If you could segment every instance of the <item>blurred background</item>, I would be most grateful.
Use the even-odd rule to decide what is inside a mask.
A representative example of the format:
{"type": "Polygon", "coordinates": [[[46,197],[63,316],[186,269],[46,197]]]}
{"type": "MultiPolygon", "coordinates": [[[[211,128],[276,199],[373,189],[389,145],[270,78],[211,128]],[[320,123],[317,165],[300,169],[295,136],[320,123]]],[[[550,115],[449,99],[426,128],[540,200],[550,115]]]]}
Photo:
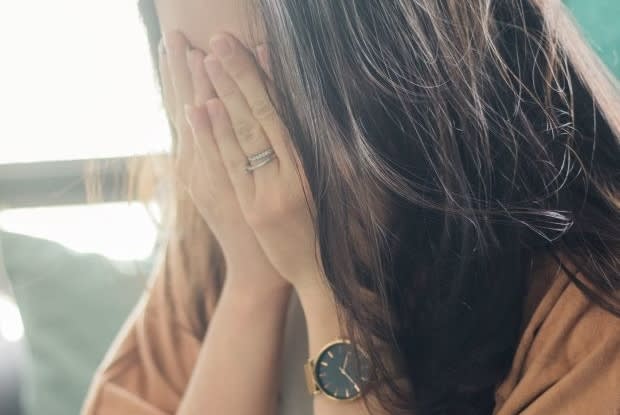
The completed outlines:
{"type": "MultiPolygon", "coordinates": [[[[165,154],[170,149],[170,137],[152,67],[146,36],[140,23],[136,0],[55,0],[0,1],[0,191],[0,415],[77,415],[94,371],[141,294],[150,275],[154,253],[160,239],[160,208],[155,201],[127,201],[127,190],[123,183],[129,161],[165,154]],[[85,172],[95,169],[101,179],[98,188],[104,202],[88,202],[85,172]]],[[[592,45],[615,74],[620,77],[620,0],[566,0],[592,45]]]]}

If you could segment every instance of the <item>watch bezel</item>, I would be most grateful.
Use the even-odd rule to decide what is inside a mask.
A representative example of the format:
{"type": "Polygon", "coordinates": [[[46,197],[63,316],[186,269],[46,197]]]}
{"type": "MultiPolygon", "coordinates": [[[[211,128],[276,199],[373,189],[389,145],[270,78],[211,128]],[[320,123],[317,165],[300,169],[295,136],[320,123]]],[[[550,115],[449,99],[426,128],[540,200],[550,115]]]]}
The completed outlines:
{"type": "MultiPolygon", "coordinates": [[[[332,346],[340,344],[347,344],[353,346],[351,341],[344,338],[339,338],[328,343],[317,353],[316,357],[313,361],[312,369],[312,373],[316,387],[318,388],[323,395],[330,399],[337,401],[353,401],[360,398],[365,393],[365,383],[360,384],[360,391],[355,393],[354,395],[348,398],[342,398],[334,396],[322,386],[318,371],[320,368],[319,366],[322,358],[332,346]]],[[[368,359],[368,355],[361,347],[357,346],[357,350],[368,359]]]]}

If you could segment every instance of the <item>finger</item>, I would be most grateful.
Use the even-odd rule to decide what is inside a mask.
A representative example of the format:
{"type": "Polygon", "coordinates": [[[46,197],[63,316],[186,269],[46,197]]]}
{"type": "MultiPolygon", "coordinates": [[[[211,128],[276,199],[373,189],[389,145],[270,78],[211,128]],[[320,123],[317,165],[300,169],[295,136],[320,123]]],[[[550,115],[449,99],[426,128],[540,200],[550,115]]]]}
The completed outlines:
{"type": "MultiPolygon", "coordinates": [[[[261,125],[256,119],[245,98],[233,80],[224,70],[218,59],[210,55],[205,60],[205,64],[211,80],[215,88],[220,99],[225,106],[231,120],[232,126],[239,144],[245,156],[248,157],[258,154],[272,147],[270,141],[265,134],[261,125]]],[[[270,169],[277,169],[273,172],[277,173],[278,161],[277,159],[269,163],[269,166],[262,167],[261,173],[270,169]]]]}
{"type": "Polygon", "coordinates": [[[193,139],[193,134],[187,117],[185,108],[176,111],[181,115],[176,116],[178,119],[183,118],[183,122],[176,122],[177,140],[176,150],[174,155],[175,169],[176,174],[181,183],[189,189],[192,185],[193,175],[196,172],[194,166],[197,161],[197,155],[196,146],[193,139]]]}
{"type": "Polygon", "coordinates": [[[187,58],[186,51],[189,45],[182,33],[177,31],[169,31],[164,36],[165,47],[166,45],[168,67],[175,94],[175,115],[174,122],[176,129],[178,142],[175,151],[177,159],[176,161],[179,174],[186,180],[192,176],[188,176],[191,172],[190,168],[194,161],[194,147],[193,140],[190,135],[191,131],[184,109],[185,104],[193,104],[193,87],[191,77],[187,63],[187,58]]]}
{"type": "Polygon", "coordinates": [[[222,186],[222,180],[229,183],[232,192],[232,187],[216,143],[213,134],[212,127],[207,110],[205,105],[208,100],[217,96],[216,92],[205,70],[203,62],[205,55],[201,50],[195,49],[187,52],[188,66],[191,74],[194,91],[195,102],[194,106],[186,106],[186,111],[188,111],[188,121],[192,129],[194,141],[199,157],[206,166],[204,179],[211,184],[205,186],[201,186],[203,190],[197,190],[198,192],[222,186]]]}
{"type": "Polygon", "coordinates": [[[193,190],[196,196],[212,200],[214,196],[211,192],[216,189],[228,188],[233,191],[227,171],[216,143],[213,134],[213,128],[206,108],[204,104],[197,106],[186,106],[186,110],[189,123],[192,129],[194,140],[201,165],[200,173],[206,183],[193,190]]]}
{"type": "MultiPolygon", "coordinates": [[[[164,38],[167,52],[168,63],[171,77],[175,89],[176,105],[179,111],[183,110],[185,104],[192,104],[194,100],[193,97],[193,87],[191,79],[191,75],[187,63],[187,57],[186,52],[189,47],[189,44],[183,35],[177,31],[171,31],[166,33],[164,38]]],[[[186,117],[178,117],[183,119],[186,117]]]]}
{"type": "Polygon", "coordinates": [[[268,95],[265,83],[260,74],[256,64],[248,50],[235,38],[228,34],[221,34],[212,38],[211,47],[217,52],[217,45],[229,45],[229,54],[223,50],[219,57],[223,67],[232,80],[236,87],[226,85],[227,92],[234,91],[236,96],[238,90],[245,99],[250,112],[263,128],[269,141],[275,150],[282,164],[290,164],[286,144],[289,139],[288,134],[268,95]]]}
{"type": "Polygon", "coordinates": [[[164,108],[168,115],[169,119],[174,120],[175,114],[175,108],[174,101],[175,103],[174,88],[170,76],[164,43],[163,44],[163,38],[160,42],[159,47],[158,64],[162,90],[162,97],[164,108]]]}
{"type": "Polygon", "coordinates": [[[203,62],[205,55],[200,49],[194,49],[187,52],[187,60],[192,80],[194,95],[194,105],[199,106],[204,105],[208,99],[212,98],[217,96],[214,88],[204,68],[203,62]]]}
{"type": "Polygon", "coordinates": [[[237,195],[238,200],[242,206],[248,206],[254,195],[254,182],[253,175],[246,172],[247,158],[235,136],[229,115],[222,101],[218,98],[214,98],[207,101],[207,107],[214,137],[223,163],[226,169],[228,175],[237,195]]]}
{"type": "Polygon", "coordinates": [[[275,86],[268,53],[268,48],[266,44],[261,44],[255,48],[253,52],[256,61],[260,66],[262,70],[261,77],[266,87],[268,95],[272,103],[276,103],[277,96],[275,86]]]}
{"type": "Polygon", "coordinates": [[[273,75],[271,69],[269,57],[268,52],[268,48],[266,44],[262,44],[256,47],[256,54],[258,62],[264,72],[271,81],[273,81],[273,75]]]}

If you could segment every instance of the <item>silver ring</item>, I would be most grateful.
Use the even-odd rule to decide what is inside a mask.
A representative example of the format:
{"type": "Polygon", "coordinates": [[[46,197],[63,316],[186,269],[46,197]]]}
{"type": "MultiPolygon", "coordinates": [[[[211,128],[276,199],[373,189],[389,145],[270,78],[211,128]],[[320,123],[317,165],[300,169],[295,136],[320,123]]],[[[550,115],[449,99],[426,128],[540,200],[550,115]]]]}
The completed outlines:
{"type": "Polygon", "coordinates": [[[271,146],[270,148],[247,158],[249,163],[262,160],[264,158],[273,154],[274,150],[271,146]]]}
{"type": "Polygon", "coordinates": [[[276,157],[275,153],[271,153],[271,154],[265,157],[264,157],[259,161],[253,164],[249,164],[245,167],[245,171],[249,174],[253,172],[255,170],[267,164],[276,158],[276,157]]]}

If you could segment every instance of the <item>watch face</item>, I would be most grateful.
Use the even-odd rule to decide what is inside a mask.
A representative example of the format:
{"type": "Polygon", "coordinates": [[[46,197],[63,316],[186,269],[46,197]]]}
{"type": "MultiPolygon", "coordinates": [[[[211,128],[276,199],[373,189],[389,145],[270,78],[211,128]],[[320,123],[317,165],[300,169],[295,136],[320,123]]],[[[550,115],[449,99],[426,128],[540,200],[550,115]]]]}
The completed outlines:
{"type": "Polygon", "coordinates": [[[346,340],[342,340],[329,344],[319,355],[315,364],[315,376],[318,386],[328,397],[339,400],[351,400],[361,396],[362,389],[365,383],[369,378],[369,363],[365,354],[360,350],[359,362],[355,362],[354,346],[346,340]]]}

